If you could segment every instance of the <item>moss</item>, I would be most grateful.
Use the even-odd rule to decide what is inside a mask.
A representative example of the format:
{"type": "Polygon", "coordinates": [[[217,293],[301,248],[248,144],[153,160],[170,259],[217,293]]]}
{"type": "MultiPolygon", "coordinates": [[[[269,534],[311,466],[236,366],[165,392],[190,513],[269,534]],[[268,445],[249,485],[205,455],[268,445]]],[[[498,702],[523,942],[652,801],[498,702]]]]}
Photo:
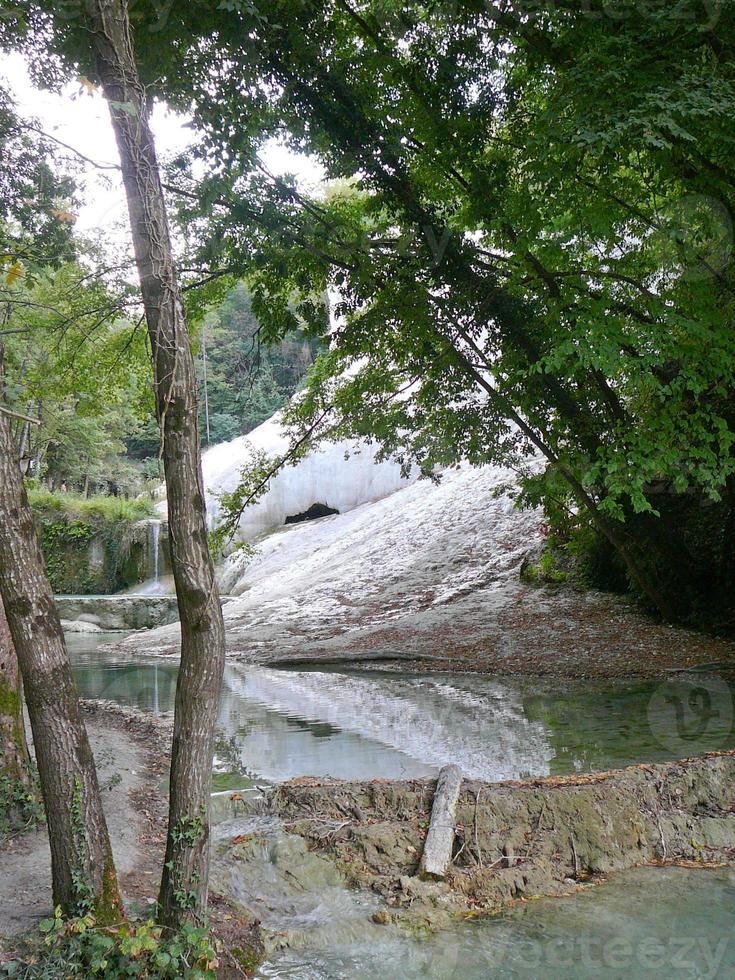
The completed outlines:
{"type": "Polygon", "coordinates": [[[229,949],[233,958],[243,971],[248,975],[252,975],[260,964],[263,958],[263,950],[252,946],[236,946],[229,949]]]}
{"type": "Polygon", "coordinates": [[[567,581],[570,576],[569,571],[562,567],[563,557],[555,541],[550,538],[546,543],[537,561],[524,559],[520,571],[520,579],[527,584],[556,584],[567,581]]]}
{"type": "Polygon", "coordinates": [[[102,893],[95,905],[95,919],[102,926],[115,924],[125,919],[124,907],[119,889],[115,867],[111,849],[108,844],[107,854],[102,879],[102,893]]]}
{"type": "Polygon", "coordinates": [[[108,497],[81,498],[73,494],[58,494],[37,490],[30,493],[30,501],[45,558],[50,581],[55,593],[86,594],[111,594],[143,580],[148,570],[147,526],[141,522],[154,514],[149,502],[108,497]]]}
{"type": "MultiPolygon", "coordinates": [[[[12,740],[17,750],[16,757],[21,760],[27,758],[27,752],[22,711],[22,702],[18,690],[0,676],[0,724],[8,727],[12,734],[12,740]]],[[[3,771],[7,772],[9,767],[7,759],[3,759],[0,752],[0,761],[3,767],[3,771]]]]}
{"type": "Polygon", "coordinates": [[[6,681],[0,677],[0,716],[4,716],[18,718],[20,711],[20,699],[17,690],[6,681]]]}

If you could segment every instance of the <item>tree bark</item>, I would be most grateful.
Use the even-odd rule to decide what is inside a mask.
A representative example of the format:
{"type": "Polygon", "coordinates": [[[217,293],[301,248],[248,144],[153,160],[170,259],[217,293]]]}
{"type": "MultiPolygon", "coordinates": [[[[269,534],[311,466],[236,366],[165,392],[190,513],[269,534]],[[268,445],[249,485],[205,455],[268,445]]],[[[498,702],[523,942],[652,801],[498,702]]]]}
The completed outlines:
{"type": "Polygon", "coordinates": [[[52,860],[53,900],[69,916],[91,908],[101,922],[113,922],[124,916],[100,794],[94,761],[80,712],[70,664],[59,619],[45,567],[7,418],[0,413],[0,592],[21,671],[32,729],[42,795],[45,803],[52,860]]]}
{"type": "Polygon", "coordinates": [[[181,623],[181,665],[177,685],[171,765],[168,842],[159,898],[162,924],[175,928],[187,920],[200,919],[206,907],[209,865],[209,805],[214,737],[224,661],[225,640],[219,594],[209,549],[199,442],[195,370],[172,250],[168,220],[144,91],[138,75],[125,0],[96,0],[90,7],[97,72],[107,98],[120,155],[135,254],[153,356],[157,411],[162,430],[172,564],[181,623]]]}
{"type": "Polygon", "coordinates": [[[21,807],[14,804],[11,799],[16,790],[27,793],[32,790],[28,751],[23,714],[22,683],[15,650],[3,606],[0,599],[0,776],[8,780],[11,798],[8,804],[7,812],[0,814],[0,819],[6,822],[10,828],[15,829],[23,823],[21,807]]]}

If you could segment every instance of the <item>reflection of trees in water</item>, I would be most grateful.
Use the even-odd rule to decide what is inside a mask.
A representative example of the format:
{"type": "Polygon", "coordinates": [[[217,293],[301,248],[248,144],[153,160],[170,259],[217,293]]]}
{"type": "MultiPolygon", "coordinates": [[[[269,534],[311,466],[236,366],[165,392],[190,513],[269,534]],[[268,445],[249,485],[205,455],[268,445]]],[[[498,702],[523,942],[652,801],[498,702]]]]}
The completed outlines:
{"type": "Polygon", "coordinates": [[[590,683],[550,687],[523,697],[523,708],[528,718],[543,724],[555,753],[551,763],[551,775],[561,775],[577,771],[601,770],[664,758],[666,754],[652,733],[647,713],[650,699],[655,686],[649,682],[604,687],[590,683]]]}
{"type": "Polygon", "coordinates": [[[77,686],[81,696],[96,699],[105,699],[157,713],[173,710],[176,682],[178,670],[176,666],[164,663],[140,664],[76,665],[74,670],[77,686]]]}
{"type": "Polygon", "coordinates": [[[256,775],[244,765],[241,755],[241,741],[248,733],[251,727],[250,722],[240,728],[237,733],[228,737],[220,732],[216,737],[215,746],[215,767],[216,771],[233,775],[243,776],[252,779],[256,775]]]}
{"type": "MultiPolygon", "coordinates": [[[[649,683],[606,685],[583,682],[502,681],[469,675],[432,677],[371,672],[297,672],[231,665],[226,670],[219,720],[218,769],[242,776],[281,779],[296,775],[341,775],[346,778],[427,776],[446,762],[457,762],[470,777],[498,779],[605,769],[647,760],[656,761],[670,756],[652,732],[648,712],[654,685],[649,683]]],[[[173,710],[178,666],[166,661],[117,663],[91,651],[76,654],[75,674],[81,696],[109,700],[155,712],[173,710]]]]}
{"type": "MultiPolygon", "coordinates": [[[[294,750],[288,729],[299,729],[312,738],[311,744],[301,744],[307,759],[290,761],[298,772],[311,772],[307,766],[318,763],[321,752],[315,742],[321,739],[330,741],[334,764],[349,768],[349,753],[373,751],[382,768],[392,763],[397,769],[395,775],[424,775],[449,762],[457,762],[470,777],[497,779],[548,774],[551,751],[542,724],[528,720],[516,691],[509,685],[481,678],[434,678],[378,673],[297,672],[231,665],[225,671],[226,701],[242,702],[243,698],[255,705],[256,718],[268,711],[277,716],[267,747],[255,737],[243,750],[252,753],[258,748],[273,756],[279,737],[283,754],[294,750]]],[[[271,759],[273,766],[283,768],[287,760],[271,759]]],[[[250,756],[251,765],[259,764],[250,756]]]]}

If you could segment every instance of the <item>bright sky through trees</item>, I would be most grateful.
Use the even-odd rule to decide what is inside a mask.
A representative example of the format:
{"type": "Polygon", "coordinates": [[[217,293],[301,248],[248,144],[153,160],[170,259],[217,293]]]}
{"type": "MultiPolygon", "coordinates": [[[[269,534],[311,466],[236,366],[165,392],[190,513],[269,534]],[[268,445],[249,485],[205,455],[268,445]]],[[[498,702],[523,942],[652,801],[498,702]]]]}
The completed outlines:
{"type": "MultiPolygon", "coordinates": [[[[7,56],[0,72],[0,84],[6,84],[14,96],[21,117],[38,119],[45,132],[73,148],[84,156],[105,167],[118,164],[119,160],[107,107],[101,93],[87,91],[81,83],[67,85],[62,93],[39,90],[31,84],[25,62],[20,54],[14,53],[7,56]]],[[[103,232],[115,241],[129,240],[127,208],[121,179],[115,169],[102,169],[79,160],[85,188],[83,205],[79,210],[76,227],[82,233],[103,232]]],[[[262,160],[274,174],[294,173],[302,185],[312,187],[323,178],[323,170],[316,161],[272,141],[263,149],[262,160]]],[[[183,149],[192,141],[192,131],[187,126],[185,117],[157,104],[152,114],[151,123],[160,156],[164,161],[183,149]]]]}

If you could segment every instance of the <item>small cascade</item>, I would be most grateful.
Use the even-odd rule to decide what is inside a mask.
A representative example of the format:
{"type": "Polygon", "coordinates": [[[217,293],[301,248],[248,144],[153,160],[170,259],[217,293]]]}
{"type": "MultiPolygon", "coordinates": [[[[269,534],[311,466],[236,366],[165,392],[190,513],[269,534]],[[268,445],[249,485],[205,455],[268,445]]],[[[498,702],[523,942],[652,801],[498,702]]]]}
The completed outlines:
{"type": "Polygon", "coordinates": [[[149,526],[150,530],[149,557],[149,566],[150,576],[154,585],[157,586],[160,580],[160,550],[161,520],[152,520],[149,526]]]}
{"type": "Polygon", "coordinates": [[[174,595],[173,582],[168,571],[165,550],[165,544],[166,530],[162,519],[151,519],[146,522],[147,543],[146,550],[146,565],[147,577],[145,581],[129,590],[131,594],[156,595],[174,595]]]}

